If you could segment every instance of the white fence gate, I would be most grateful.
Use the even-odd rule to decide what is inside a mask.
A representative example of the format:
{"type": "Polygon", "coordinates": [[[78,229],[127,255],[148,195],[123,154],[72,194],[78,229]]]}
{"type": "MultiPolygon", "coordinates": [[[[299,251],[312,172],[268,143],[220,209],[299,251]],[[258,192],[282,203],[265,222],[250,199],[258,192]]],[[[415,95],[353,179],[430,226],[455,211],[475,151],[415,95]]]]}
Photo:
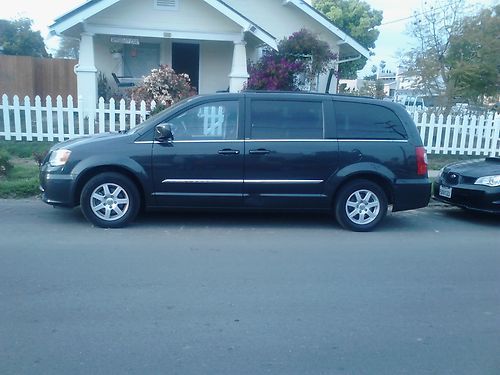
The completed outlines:
{"type": "MultiPolygon", "coordinates": [[[[107,103],[100,97],[97,110],[88,116],[84,116],[79,105],[75,106],[72,97],[68,96],[65,106],[62,99],[59,95],[54,106],[51,98],[47,96],[44,106],[40,97],[36,97],[33,104],[27,96],[21,104],[21,100],[15,95],[10,103],[7,96],[3,95],[0,104],[0,137],[6,140],[49,141],[60,141],[80,136],[106,132],[112,132],[132,128],[147,118],[148,114],[146,102],[136,103],[132,101],[128,107],[123,99],[118,104],[112,99],[107,103]]],[[[415,113],[414,119],[428,153],[435,154],[500,155],[500,116],[481,116],[447,117],[415,113]]],[[[156,103],[152,102],[150,107],[154,108],[156,103]]]]}

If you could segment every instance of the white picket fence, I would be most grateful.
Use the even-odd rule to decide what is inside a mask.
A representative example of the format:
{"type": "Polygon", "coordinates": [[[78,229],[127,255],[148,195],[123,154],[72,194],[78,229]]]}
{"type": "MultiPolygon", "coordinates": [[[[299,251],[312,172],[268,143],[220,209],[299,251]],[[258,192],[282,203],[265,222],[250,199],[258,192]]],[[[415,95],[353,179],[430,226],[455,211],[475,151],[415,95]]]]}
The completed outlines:
{"type": "MultiPolygon", "coordinates": [[[[128,107],[123,99],[116,103],[112,98],[107,104],[101,97],[95,112],[84,117],[80,105],[75,106],[72,97],[68,96],[65,104],[59,95],[54,106],[51,98],[47,97],[43,105],[40,97],[36,97],[33,104],[27,96],[22,103],[18,97],[14,96],[11,103],[7,95],[3,95],[0,105],[0,137],[6,140],[49,141],[61,141],[85,135],[123,130],[134,127],[148,117],[146,102],[136,103],[132,101],[128,107]]],[[[447,117],[415,113],[414,119],[428,153],[435,154],[500,155],[500,116],[460,117],[447,117]]]]}

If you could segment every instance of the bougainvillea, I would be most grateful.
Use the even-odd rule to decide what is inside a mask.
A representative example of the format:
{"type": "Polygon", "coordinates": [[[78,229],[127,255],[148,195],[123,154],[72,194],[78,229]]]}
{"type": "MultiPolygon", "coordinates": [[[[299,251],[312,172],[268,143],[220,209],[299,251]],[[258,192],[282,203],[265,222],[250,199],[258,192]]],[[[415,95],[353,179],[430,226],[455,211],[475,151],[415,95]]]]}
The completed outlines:
{"type": "Polygon", "coordinates": [[[273,51],[267,51],[257,63],[249,65],[249,79],[247,83],[247,88],[255,90],[273,90],[290,91],[297,90],[295,83],[295,75],[304,69],[304,65],[302,61],[291,61],[273,51]]]}
{"type": "Polygon", "coordinates": [[[278,46],[278,51],[265,51],[262,57],[254,64],[249,64],[249,79],[246,88],[256,90],[289,90],[294,91],[299,89],[300,84],[298,78],[300,76],[304,77],[306,81],[313,82],[317,75],[327,72],[332,62],[336,56],[331,50],[326,42],[322,41],[313,33],[305,29],[299,31],[294,33],[289,37],[282,40],[278,46]]]}
{"type": "Polygon", "coordinates": [[[166,108],[183,99],[196,94],[196,90],[191,86],[189,76],[183,73],[178,74],[170,67],[166,65],[161,65],[160,67],[151,71],[150,75],[145,77],[143,83],[131,90],[131,97],[135,102],[144,100],[148,105],[153,99],[156,103],[156,110],[166,108]]]}

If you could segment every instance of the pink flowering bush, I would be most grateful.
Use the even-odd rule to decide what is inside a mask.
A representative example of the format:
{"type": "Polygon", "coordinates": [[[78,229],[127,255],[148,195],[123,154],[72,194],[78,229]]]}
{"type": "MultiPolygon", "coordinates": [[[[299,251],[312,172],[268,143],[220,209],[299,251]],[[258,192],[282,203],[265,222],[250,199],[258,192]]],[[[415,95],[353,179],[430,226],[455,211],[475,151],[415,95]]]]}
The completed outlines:
{"type": "Polygon", "coordinates": [[[149,105],[153,99],[156,103],[155,113],[156,111],[169,107],[175,103],[185,98],[195,95],[196,91],[191,85],[189,76],[184,73],[178,74],[170,67],[166,65],[161,65],[160,67],[151,71],[150,75],[146,76],[142,84],[131,90],[131,98],[137,102],[144,100],[149,105]]]}
{"type": "Polygon", "coordinates": [[[271,50],[265,51],[262,57],[254,64],[249,63],[249,79],[246,86],[247,89],[256,90],[270,90],[293,91],[299,90],[300,83],[297,77],[301,76],[312,83],[316,75],[327,72],[332,61],[337,57],[331,50],[326,42],[319,40],[317,36],[304,28],[299,31],[294,33],[289,37],[282,40],[278,46],[278,51],[271,50]]]}

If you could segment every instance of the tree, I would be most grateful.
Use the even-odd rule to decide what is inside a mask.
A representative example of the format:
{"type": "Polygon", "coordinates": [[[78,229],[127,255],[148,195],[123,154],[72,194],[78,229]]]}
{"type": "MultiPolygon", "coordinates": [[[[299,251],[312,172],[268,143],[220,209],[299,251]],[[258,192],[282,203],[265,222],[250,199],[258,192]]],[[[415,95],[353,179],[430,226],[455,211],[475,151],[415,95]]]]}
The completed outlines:
{"type": "Polygon", "coordinates": [[[59,47],[56,53],[56,57],[60,58],[79,59],[79,40],[74,38],[65,37],[63,36],[60,41],[59,47]]]}
{"type": "MultiPolygon", "coordinates": [[[[375,49],[375,44],[380,32],[375,28],[381,25],[383,17],[382,11],[372,9],[369,4],[361,0],[313,0],[313,6],[321,12],[332,21],[332,23],[351,36],[364,47],[370,50],[375,49]]],[[[339,66],[340,79],[354,79],[357,75],[357,71],[363,69],[366,64],[367,59],[363,57],[358,60],[352,62],[344,63],[339,66]]]]}
{"type": "Polygon", "coordinates": [[[492,95],[498,92],[498,68],[500,64],[500,50],[498,37],[500,28],[498,14],[500,6],[482,11],[470,17],[464,17],[464,5],[462,1],[450,0],[441,0],[432,8],[423,11],[410,26],[409,30],[417,41],[417,45],[406,53],[402,64],[407,70],[407,75],[415,77],[415,88],[419,89],[423,95],[438,96],[437,103],[447,114],[455,102],[467,100],[478,103],[483,95],[492,95]]]}
{"type": "Polygon", "coordinates": [[[13,21],[5,20],[0,20],[0,44],[3,48],[3,54],[8,55],[33,56],[36,57],[49,57],[42,37],[39,31],[33,31],[31,28],[32,24],[32,20],[27,18],[21,18],[13,21]]]}
{"type": "Polygon", "coordinates": [[[449,51],[446,57],[446,61],[450,69],[450,79],[456,91],[455,95],[477,104],[482,104],[485,96],[493,96],[499,92],[500,79],[500,4],[493,8],[481,10],[477,15],[464,18],[460,33],[451,37],[449,51]]]}

